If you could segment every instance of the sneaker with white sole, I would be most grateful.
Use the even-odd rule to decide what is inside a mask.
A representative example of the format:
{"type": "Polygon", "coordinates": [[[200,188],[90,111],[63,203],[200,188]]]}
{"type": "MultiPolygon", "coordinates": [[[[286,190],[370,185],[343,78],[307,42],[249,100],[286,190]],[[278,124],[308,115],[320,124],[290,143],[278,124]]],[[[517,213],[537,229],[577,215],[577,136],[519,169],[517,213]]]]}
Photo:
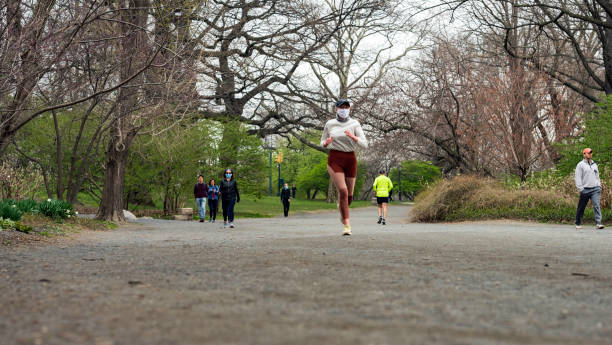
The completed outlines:
{"type": "Polygon", "coordinates": [[[596,228],[600,230],[605,228],[606,227],[602,224],[598,224],[597,223],[596,228]]]}
{"type": "Polygon", "coordinates": [[[581,230],[582,228],[582,226],[580,225],[575,225],[576,230],[581,230]]]}
{"type": "Polygon", "coordinates": [[[227,222],[225,221],[224,220],[223,228],[226,228],[227,226],[227,222]]]}
{"type": "Polygon", "coordinates": [[[346,225],[345,224],[344,229],[342,233],[343,236],[350,236],[352,234],[351,231],[351,227],[346,225]]]}
{"type": "Polygon", "coordinates": [[[234,228],[235,227],[233,222],[230,222],[230,226],[229,224],[230,228],[234,228]]]}
{"type": "Polygon", "coordinates": [[[386,225],[386,219],[383,218],[382,221],[382,225],[386,225]]]}

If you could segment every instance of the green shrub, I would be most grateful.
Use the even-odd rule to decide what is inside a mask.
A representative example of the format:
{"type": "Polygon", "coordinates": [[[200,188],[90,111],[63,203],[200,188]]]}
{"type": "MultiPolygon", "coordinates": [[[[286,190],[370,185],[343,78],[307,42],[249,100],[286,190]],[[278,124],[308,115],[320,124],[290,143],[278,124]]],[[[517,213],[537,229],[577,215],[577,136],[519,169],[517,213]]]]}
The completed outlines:
{"type": "Polygon", "coordinates": [[[1,217],[0,218],[0,230],[3,229],[11,229],[15,228],[15,222],[10,219],[5,219],[1,217]]]}
{"type": "Polygon", "coordinates": [[[7,199],[0,202],[0,218],[9,219],[16,221],[20,220],[22,216],[22,213],[15,203],[15,201],[10,199],[7,199]]]}
{"type": "Polygon", "coordinates": [[[24,199],[16,202],[16,205],[19,210],[24,213],[28,213],[33,214],[38,213],[38,202],[32,199],[24,199]]]}
{"type": "Polygon", "coordinates": [[[58,220],[69,218],[74,216],[75,214],[71,204],[65,201],[61,200],[52,199],[48,199],[38,204],[38,208],[39,212],[45,216],[58,220]]]}
{"type": "Polygon", "coordinates": [[[24,224],[18,223],[20,222],[15,222],[15,223],[14,227],[16,231],[18,231],[26,233],[30,233],[33,229],[32,227],[24,224]]]}

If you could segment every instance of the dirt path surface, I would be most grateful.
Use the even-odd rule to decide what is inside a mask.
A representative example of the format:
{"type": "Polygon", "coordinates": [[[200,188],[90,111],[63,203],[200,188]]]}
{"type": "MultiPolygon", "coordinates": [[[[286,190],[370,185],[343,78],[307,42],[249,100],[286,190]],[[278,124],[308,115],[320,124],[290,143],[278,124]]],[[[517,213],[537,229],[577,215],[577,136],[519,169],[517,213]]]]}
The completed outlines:
{"type": "Polygon", "coordinates": [[[220,224],[148,220],[106,232],[86,232],[68,243],[19,248],[0,248],[0,344],[12,344],[378,344],[612,344],[612,230],[578,232],[569,226],[511,222],[444,224],[407,224],[408,207],[392,206],[389,226],[376,225],[376,208],[352,209],[353,237],[341,237],[337,212],[292,216],[286,218],[238,220],[236,229],[222,229],[220,224]]]}

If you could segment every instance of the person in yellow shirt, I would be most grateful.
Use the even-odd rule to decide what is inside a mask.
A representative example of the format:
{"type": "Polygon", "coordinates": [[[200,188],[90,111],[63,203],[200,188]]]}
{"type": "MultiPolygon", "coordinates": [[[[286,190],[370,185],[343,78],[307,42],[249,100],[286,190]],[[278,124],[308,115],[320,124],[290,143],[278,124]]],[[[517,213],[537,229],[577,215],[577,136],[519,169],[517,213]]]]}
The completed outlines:
{"type": "Polygon", "coordinates": [[[392,181],[385,175],[385,169],[379,170],[379,176],[375,180],[373,184],[373,189],[376,194],[377,201],[378,207],[378,224],[386,225],[387,211],[387,207],[389,200],[389,194],[393,187],[392,181]]]}

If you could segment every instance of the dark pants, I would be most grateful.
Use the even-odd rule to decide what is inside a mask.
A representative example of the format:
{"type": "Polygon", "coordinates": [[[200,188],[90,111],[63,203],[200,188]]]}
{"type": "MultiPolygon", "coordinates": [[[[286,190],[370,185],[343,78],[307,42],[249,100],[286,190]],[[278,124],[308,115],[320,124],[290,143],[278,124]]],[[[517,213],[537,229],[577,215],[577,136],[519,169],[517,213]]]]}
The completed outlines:
{"type": "Polygon", "coordinates": [[[216,218],[218,207],[218,199],[212,200],[214,199],[210,199],[208,200],[209,210],[209,219],[216,220],[216,218]]]}
{"type": "Polygon", "coordinates": [[[222,201],[222,208],[224,220],[225,221],[233,222],[234,218],[234,207],[236,202],[236,198],[228,200],[224,199],[222,201]]]}
{"type": "Polygon", "coordinates": [[[586,207],[589,200],[591,200],[593,206],[594,212],[594,216],[596,224],[601,224],[602,217],[601,212],[600,205],[601,187],[595,187],[591,188],[585,188],[580,194],[576,215],[575,225],[580,225],[582,220],[583,215],[586,207]]]}
{"type": "Polygon", "coordinates": [[[284,215],[286,218],[288,215],[290,204],[289,200],[285,199],[283,201],[282,199],[284,215]]]}

